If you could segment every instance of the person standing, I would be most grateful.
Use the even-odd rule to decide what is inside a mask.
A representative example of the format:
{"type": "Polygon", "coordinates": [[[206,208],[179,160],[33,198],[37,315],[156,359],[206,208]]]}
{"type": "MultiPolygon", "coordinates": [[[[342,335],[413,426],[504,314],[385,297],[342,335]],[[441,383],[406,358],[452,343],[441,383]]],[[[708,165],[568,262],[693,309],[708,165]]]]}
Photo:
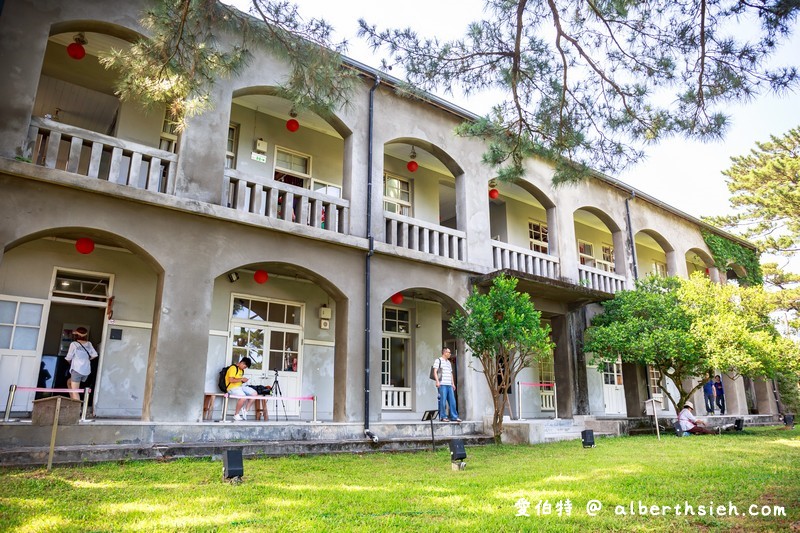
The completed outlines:
{"type": "Polygon", "coordinates": [[[704,384],[703,388],[705,403],[706,415],[714,415],[714,384],[713,379],[709,377],[708,381],[704,384]]]}
{"type": "Polygon", "coordinates": [[[721,416],[725,414],[725,403],[724,390],[720,375],[716,375],[714,379],[714,386],[716,397],[716,404],[720,411],[721,416]]]}
{"type": "Polygon", "coordinates": [[[451,351],[446,347],[442,349],[442,355],[434,362],[433,366],[436,370],[435,375],[435,381],[439,397],[439,417],[442,422],[446,422],[451,421],[461,423],[457,410],[454,391],[456,387],[453,378],[452,365],[449,360],[451,356],[451,351]],[[446,411],[446,407],[449,407],[449,419],[446,411]]]}
{"type": "MultiPolygon", "coordinates": [[[[65,360],[70,363],[70,376],[68,382],[68,388],[73,389],[81,389],[81,383],[86,381],[91,372],[91,360],[97,358],[98,354],[90,341],[88,341],[88,330],[84,327],[79,327],[72,332],[75,339],[70,345],[65,360]]],[[[80,396],[78,392],[70,392],[70,397],[75,400],[79,400],[80,396]]]]}
{"type": "Polygon", "coordinates": [[[244,385],[250,380],[244,374],[244,370],[251,366],[251,359],[248,357],[244,357],[238,363],[230,366],[225,376],[228,393],[232,397],[238,398],[236,406],[236,414],[233,416],[235,421],[247,420],[247,412],[256,399],[247,399],[248,396],[257,396],[257,391],[250,386],[244,385]]]}

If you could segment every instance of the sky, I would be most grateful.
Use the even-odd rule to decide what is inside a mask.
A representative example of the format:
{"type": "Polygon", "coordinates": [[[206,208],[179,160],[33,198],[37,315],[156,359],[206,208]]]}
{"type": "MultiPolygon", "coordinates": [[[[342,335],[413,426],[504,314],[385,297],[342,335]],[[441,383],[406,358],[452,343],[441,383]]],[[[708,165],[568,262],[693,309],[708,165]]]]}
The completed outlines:
{"type": "MultiPolygon", "coordinates": [[[[731,106],[727,111],[733,123],[723,141],[704,143],[677,138],[669,139],[645,148],[646,160],[612,176],[694,217],[725,214],[731,211],[728,201],[730,195],[722,172],[731,166],[731,156],[747,155],[757,142],[769,141],[771,135],[780,136],[800,124],[800,91],[781,96],[765,95],[743,104],[731,106]]],[[[410,0],[400,3],[371,0],[294,0],[304,18],[322,18],[334,27],[336,40],[346,39],[349,44],[346,55],[376,69],[381,69],[380,59],[386,55],[382,51],[372,52],[362,39],[357,38],[358,19],[363,18],[380,29],[412,27],[422,37],[438,37],[441,41],[463,37],[468,24],[483,17],[484,0],[410,0]]],[[[492,103],[488,98],[479,96],[465,99],[450,95],[438,94],[443,98],[477,114],[484,114],[492,103]]],[[[800,55],[800,35],[781,50],[777,58],[788,64],[800,55]]],[[[246,11],[250,0],[223,0],[246,11]]]]}

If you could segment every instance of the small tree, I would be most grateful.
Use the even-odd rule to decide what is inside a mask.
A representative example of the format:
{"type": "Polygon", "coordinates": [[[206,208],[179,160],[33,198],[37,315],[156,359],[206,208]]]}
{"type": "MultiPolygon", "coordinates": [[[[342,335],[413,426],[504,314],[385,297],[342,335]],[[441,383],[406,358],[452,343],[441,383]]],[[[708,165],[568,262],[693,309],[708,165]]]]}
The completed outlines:
{"type": "Polygon", "coordinates": [[[702,385],[687,390],[683,385],[693,376],[709,375],[711,371],[702,344],[692,333],[692,317],[681,305],[677,292],[681,282],[676,278],[663,278],[655,276],[636,281],[636,290],[618,292],[613,299],[602,303],[605,312],[595,316],[585,335],[584,349],[593,354],[592,363],[600,366],[606,362],[613,362],[620,358],[623,362],[649,365],[657,369],[661,375],[659,386],[676,410],[702,385]],[[666,386],[666,378],[671,379],[678,388],[679,398],[675,399],[666,386]]]}
{"type": "Polygon", "coordinates": [[[518,279],[500,275],[494,281],[488,293],[482,294],[476,291],[468,297],[465,305],[466,315],[458,312],[450,319],[450,332],[464,341],[481,364],[488,387],[492,396],[494,409],[492,425],[495,442],[499,444],[503,428],[503,415],[509,403],[508,396],[509,387],[514,383],[519,372],[536,361],[545,361],[552,356],[553,344],[549,337],[550,329],[548,325],[542,324],[540,312],[536,311],[529,295],[515,291],[518,279]]]}

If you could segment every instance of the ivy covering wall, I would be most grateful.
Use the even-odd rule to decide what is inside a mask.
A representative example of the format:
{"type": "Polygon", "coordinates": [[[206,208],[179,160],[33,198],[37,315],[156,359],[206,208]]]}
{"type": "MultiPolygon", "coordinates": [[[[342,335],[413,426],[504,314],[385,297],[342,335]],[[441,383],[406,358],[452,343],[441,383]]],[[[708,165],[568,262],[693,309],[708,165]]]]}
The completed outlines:
{"type": "Polygon", "coordinates": [[[722,236],[703,231],[702,236],[711,253],[716,266],[724,273],[727,269],[727,265],[734,264],[741,266],[745,271],[745,276],[740,279],[743,284],[754,286],[763,284],[763,277],[760,265],[760,253],[756,250],[745,247],[729,239],[722,236]]]}

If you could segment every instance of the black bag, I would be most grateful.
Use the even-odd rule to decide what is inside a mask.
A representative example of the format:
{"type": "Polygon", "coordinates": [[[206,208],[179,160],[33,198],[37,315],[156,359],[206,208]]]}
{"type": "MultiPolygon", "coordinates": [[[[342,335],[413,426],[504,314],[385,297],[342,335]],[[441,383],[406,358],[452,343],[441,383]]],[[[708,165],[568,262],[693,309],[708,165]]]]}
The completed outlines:
{"type": "Polygon", "coordinates": [[[271,394],[271,388],[270,386],[258,385],[254,385],[250,387],[252,388],[256,391],[259,396],[267,396],[271,394]]]}
{"type": "MultiPolygon", "coordinates": [[[[429,374],[429,378],[432,380],[436,381],[437,377],[436,375],[437,369],[434,362],[434,364],[431,368],[429,374]]],[[[439,368],[441,368],[441,362],[439,362],[439,368]]],[[[437,359],[438,362],[441,359],[437,359]]]]}
{"type": "Polygon", "coordinates": [[[218,387],[222,393],[228,392],[227,388],[226,379],[226,375],[228,371],[231,367],[237,365],[227,365],[219,372],[218,381],[218,387]]]}

